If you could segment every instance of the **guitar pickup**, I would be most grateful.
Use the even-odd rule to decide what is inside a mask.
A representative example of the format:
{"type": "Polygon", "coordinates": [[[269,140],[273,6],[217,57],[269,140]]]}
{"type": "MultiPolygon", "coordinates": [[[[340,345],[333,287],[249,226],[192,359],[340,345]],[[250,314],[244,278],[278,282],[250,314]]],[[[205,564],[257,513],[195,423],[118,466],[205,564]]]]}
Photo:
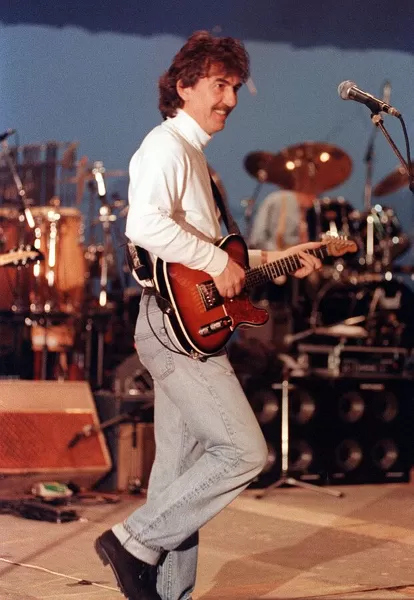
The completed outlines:
{"type": "Polygon", "coordinates": [[[200,336],[205,337],[229,327],[232,325],[232,320],[228,315],[222,318],[205,325],[201,326],[198,332],[200,336]]]}

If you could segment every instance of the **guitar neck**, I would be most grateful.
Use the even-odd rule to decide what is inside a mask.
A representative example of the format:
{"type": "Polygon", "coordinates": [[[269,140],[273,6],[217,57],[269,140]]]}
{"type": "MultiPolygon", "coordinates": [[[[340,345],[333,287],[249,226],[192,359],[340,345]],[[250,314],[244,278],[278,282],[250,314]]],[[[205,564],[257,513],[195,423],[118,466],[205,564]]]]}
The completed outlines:
{"type": "Polygon", "coordinates": [[[4,254],[0,254],[0,266],[4,266],[15,262],[14,266],[25,265],[37,260],[42,260],[43,256],[41,252],[37,250],[28,250],[26,251],[20,250],[16,251],[10,251],[4,254]]]}
{"type": "MultiPolygon", "coordinates": [[[[249,289],[272,280],[278,277],[292,273],[302,267],[302,263],[298,254],[294,254],[270,263],[265,263],[259,266],[246,270],[245,288],[249,289]]],[[[306,252],[322,260],[328,256],[328,247],[325,245],[315,249],[307,250],[306,252]]]]}

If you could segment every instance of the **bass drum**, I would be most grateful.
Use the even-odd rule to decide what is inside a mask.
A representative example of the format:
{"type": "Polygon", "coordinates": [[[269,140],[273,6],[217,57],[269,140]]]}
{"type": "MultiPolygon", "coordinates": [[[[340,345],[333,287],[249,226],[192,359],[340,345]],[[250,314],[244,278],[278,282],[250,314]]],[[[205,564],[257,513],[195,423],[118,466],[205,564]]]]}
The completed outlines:
{"type": "Polygon", "coordinates": [[[356,232],[354,215],[356,211],[350,203],[343,197],[325,197],[320,200],[315,201],[313,207],[309,210],[307,215],[309,234],[309,239],[319,240],[322,234],[329,233],[336,235],[354,236],[355,230],[356,232]]]}
{"type": "Polygon", "coordinates": [[[396,279],[389,281],[373,275],[368,275],[336,281],[329,281],[319,291],[312,305],[311,323],[324,327],[328,327],[336,323],[340,323],[352,317],[364,316],[365,320],[360,325],[366,330],[367,334],[364,343],[369,346],[401,347],[412,348],[414,339],[414,292],[404,283],[396,279]]]}

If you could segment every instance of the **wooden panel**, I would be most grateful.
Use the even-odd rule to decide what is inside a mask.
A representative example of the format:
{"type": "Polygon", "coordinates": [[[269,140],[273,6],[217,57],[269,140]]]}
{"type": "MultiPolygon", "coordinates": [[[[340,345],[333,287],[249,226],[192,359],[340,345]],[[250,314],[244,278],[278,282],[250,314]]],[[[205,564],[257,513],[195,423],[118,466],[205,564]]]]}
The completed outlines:
{"type": "Polygon", "coordinates": [[[93,415],[89,412],[20,412],[0,412],[0,472],[9,472],[24,469],[25,471],[55,469],[107,467],[107,459],[103,449],[102,440],[95,434],[87,438],[83,437],[73,448],[68,448],[69,443],[75,435],[85,427],[93,425],[93,415]]]}
{"type": "Polygon", "coordinates": [[[52,381],[11,380],[0,380],[0,410],[38,409],[45,410],[61,411],[77,409],[88,409],[96,416],[94,400],[88,383],[84,381],[66,381],[62,382],[52,381]]]}

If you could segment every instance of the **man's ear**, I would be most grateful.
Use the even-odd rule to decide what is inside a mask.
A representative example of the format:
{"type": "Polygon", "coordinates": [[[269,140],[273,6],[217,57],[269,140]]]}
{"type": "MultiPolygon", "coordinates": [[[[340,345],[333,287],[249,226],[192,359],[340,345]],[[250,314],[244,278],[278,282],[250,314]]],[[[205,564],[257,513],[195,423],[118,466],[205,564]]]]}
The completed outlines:
{"type": "Polygon", "coordinates": [[[184,87],[183,84],[182,80],[179,80],[176,85],[176,89],[179,96],[184,102],[188,99],[189,87],[184,87]]]}

